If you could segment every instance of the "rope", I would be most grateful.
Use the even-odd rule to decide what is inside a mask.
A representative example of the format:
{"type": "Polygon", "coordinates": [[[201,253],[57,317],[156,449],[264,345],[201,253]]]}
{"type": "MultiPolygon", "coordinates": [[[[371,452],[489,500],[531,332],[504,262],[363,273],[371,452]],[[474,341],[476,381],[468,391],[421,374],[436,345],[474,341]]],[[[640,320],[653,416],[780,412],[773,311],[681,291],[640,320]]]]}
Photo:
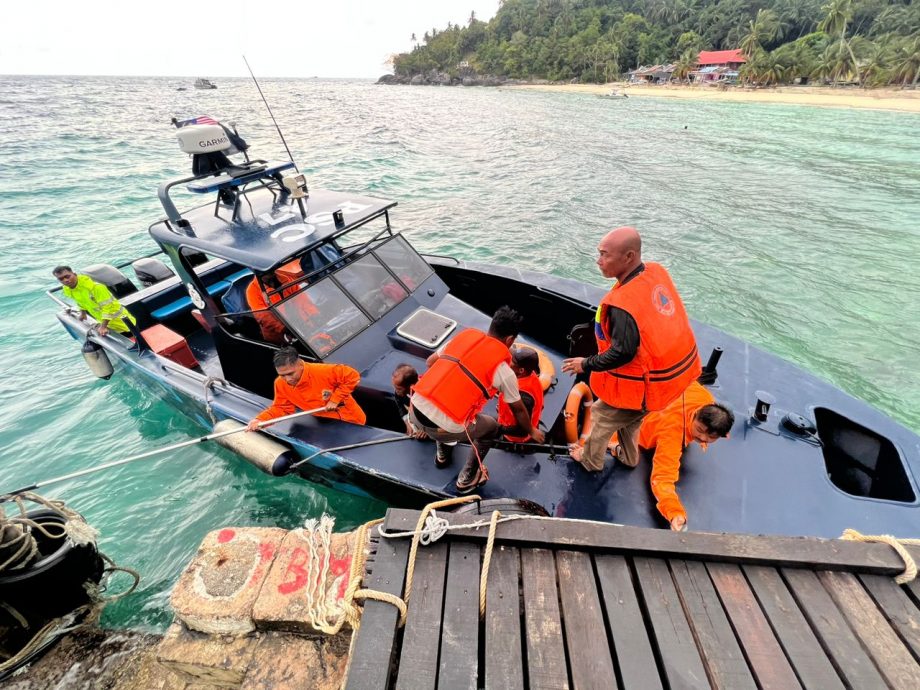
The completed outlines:
{"type": "Polygon", "coordinates": [[[489,533],[483,558],[483,563],[480,581],[480,618],[484,618],[486,606],[486,588],[492,552],[494,544],[497,525],[500,517],[500,511],[496,510],[491,514],[489,533]]]}
{"type": "MultiPolygon", "coordinates": [[[[7,498],[18,507],[19,514],[8,518],[6,512],[0,505],[0,536],[4,537],[3,548],[18,544],[15,553],[0,564],[0,571],[24,569],[29,566],[38,550],[34,535],[37,531],[50,539],[67,539],[77,546],[91,544],[95,547],[98,531],[87,523],[80,514],[66,506],[63,501],[47,499],[32,492],[25,492],[7,498]],[[43,506],[65,519],[63,525],[53,524],[54,529],[27,516],[26,500],[43,506]],[[5,539],[12,532],[13,537],[5,539]]],[[[68,632],[97,622],[105,605],[122,598],[135,590],[140,580],[140,574],[133,569],[117,566],[111,558],[97,551],[102,559],[109,565],[103,569],[99,585],[89,580],[84,583],[89,602],[62,616],[52,619],[39,629],[25,645],[14,655],[0,664],[0,678],[21,664],[44,647],[68,632]],[[134,581],[128,589],[113,596],[105,597],[101,595],[107,588],[109,576],[118,570],[132,575],[134,581]]],[[[19,611],[6,602],[0,604],[21,627],[28,629],[28,622],[19,611]]]]}
{"type": "Polygon", "coordinates": [[[845,529],[841,536],[842,540],[862,542],[877,542],[889,544],[904,561],[905,569],[901,574],[895,577],[895,582],[901,586],[914,580],[918,573],[917,565],[910,553],[906,550],[905,545],[920,545],[920,539],[898,539],[890,535],[864,535],[853,529],[845,529]]]}
{"type": "Polygon", "coordinates": [[[228,386],[227,382],[220,377],[208,376],[203,383],[204,389],[204,396],[206,407],[206,411],[212,424],[217,424],[218,421],[213,412],[210,396],[213,386],[218,383],[225,387],[228,386]]]}

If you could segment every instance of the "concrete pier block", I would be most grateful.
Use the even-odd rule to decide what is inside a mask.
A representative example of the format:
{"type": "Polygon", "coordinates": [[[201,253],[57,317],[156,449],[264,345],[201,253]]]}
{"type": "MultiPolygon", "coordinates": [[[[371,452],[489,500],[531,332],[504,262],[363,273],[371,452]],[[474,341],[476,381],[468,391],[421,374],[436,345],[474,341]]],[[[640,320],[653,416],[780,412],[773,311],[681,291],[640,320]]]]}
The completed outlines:
{"type": "Polygon", "coordinates": [[[242,637],[209,635],[190,630],[182,622],[176,622],[168,630],[156,651],[156,660],[188,683],[238,688],[242,682],[250,663],[253,650],[259,642],[259,636],[242,637]]]}
{"type": "Polygon", "coordinates": [[[313,690],[339,690],[343,685],[346,667],[347,656],[334,653],[336,639],[329,640],[311,639],[294,635],[274,633],[263,634],[259,644],[253,652],[250,665],[239,690],[300,690],[306,688],[313,690]]]}
{"type": "MultiPolygon", "coordinates": [[[[307,610],[306,592],[311,576],[311,563],[309,533],[302,529],[295,529],[286,535],[273,562],[252,610],[252,618],[257,628],[265,630],[282,630],[309,635],[320,634],[311,625],[307,610]]],[[[328,573],[322,586],[328,607],[342,599],[348,583],[356,533],[332,534],[328,573]]],[[[312,572],[313,582],[318,580],[319,563],[314,563],[312,572]]]]}
{"type": "Polygon", "coordinates": [[[197,553],[176,584],[171,597],[171,605],[177,617],[191,629],[206,633],[243,635],[256,629],[252,618],[252,608],[286,532],[276,528],[224,528],[207,534],[197,553]]]}

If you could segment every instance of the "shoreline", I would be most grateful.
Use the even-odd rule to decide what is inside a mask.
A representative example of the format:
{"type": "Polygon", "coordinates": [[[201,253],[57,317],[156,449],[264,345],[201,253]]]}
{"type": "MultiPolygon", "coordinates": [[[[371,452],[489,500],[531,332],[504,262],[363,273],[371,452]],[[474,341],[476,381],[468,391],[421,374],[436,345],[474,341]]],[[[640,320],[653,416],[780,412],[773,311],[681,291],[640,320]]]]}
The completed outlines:
{"type": "Polygon", "coordinates": [[[907,90],[887,88],[870,89],[838,88],[819,86],[784,86],[762,89],[749,89],[733,87],[723,91],[711,86],[663,85],[638,85],[620,82],[603,85],[591,84],[555,84],[509,85],[502,88],[565,93],[604,95],[614,90],[624,93],[630,97],[649,98],[665,98],[730,102],[765,103],[841,108],[867,109],[915,113],[920,113],[920,90],[907,90]]]}

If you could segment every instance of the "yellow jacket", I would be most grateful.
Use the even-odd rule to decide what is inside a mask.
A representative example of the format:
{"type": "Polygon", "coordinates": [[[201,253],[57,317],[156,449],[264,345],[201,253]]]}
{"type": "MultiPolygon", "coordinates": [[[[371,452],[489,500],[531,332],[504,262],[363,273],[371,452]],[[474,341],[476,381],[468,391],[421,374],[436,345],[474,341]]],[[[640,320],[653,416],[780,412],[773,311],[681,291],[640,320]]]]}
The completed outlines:
{"type": "Polygon", "coordinates": [[[126,318],[133,324],[137,323],[135,319],[114,297],[106,286],[95,282],[87,275],[78,275],[77,284],[74,288],[63,286],[63,294],[67,297],[73,299],[81,310],[85,311],[98,321],[108,321],[108,327],[119,333],[128,333],[129,329],[124,320],[126,318]]]}

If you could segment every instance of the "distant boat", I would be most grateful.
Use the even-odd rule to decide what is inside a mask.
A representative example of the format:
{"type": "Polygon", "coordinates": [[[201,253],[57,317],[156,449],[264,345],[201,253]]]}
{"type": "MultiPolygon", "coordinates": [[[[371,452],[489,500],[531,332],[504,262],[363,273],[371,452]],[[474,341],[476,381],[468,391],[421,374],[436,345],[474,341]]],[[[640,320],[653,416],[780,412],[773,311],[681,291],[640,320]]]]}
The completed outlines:
{"type": "Polygon", "coordinates": [[[193,86],[197,89],[217,89],[217,85],[213,83],[209,80],[204,78],[197,78],[193,86]]]}
{"type": "Polygon", "coordinates": [[[600,94],[599,97],[609,99],[623,99],[628,98],[627,94],[614,90],[607,94],[600,94]]]}
{"type": "Polygon", "coordinates": [[[187,90],[186,87],[182,86],[180,86],[175,89],[178,91],[183,91],[187,90]]]}

